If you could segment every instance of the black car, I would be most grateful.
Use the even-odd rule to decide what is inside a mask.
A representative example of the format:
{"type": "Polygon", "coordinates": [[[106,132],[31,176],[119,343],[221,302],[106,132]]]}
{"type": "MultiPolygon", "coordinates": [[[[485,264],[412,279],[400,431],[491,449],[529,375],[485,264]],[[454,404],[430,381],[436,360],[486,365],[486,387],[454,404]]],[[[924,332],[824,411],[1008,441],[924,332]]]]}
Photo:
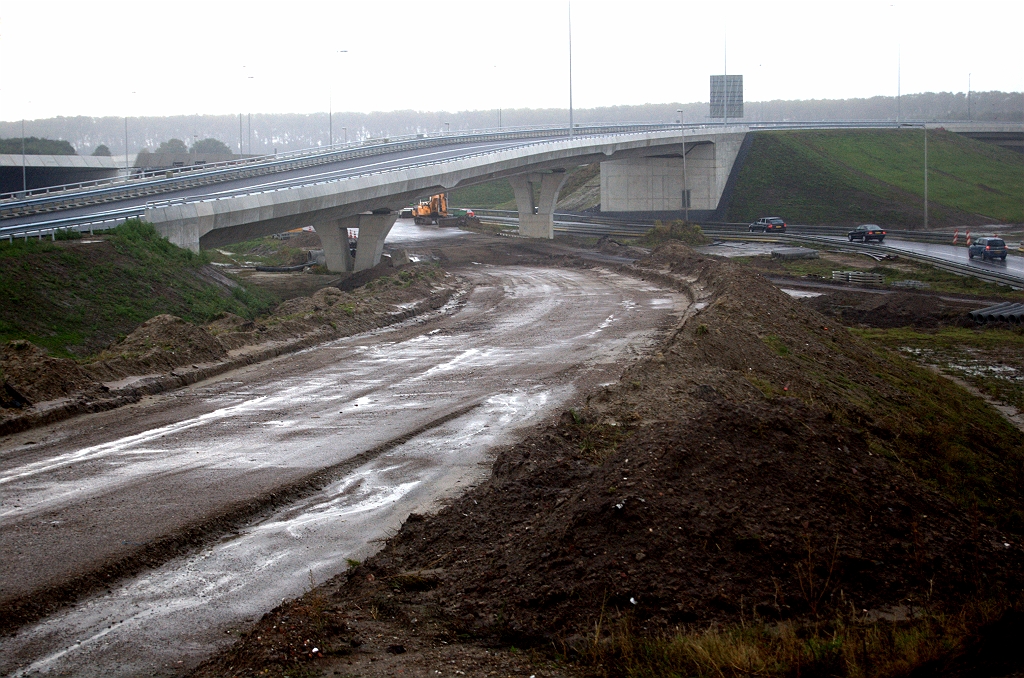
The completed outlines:
{"type": "Polygon", "coordinates": [[[847,234],[850,242],[857,240],[865,243],[871,240],[875,240],[880,243],[883,242],[886,232],[883,228],[875,224],[863,224],[858,226],[847,234]]]}
{"type": "Polygon", "coordinates": [[[753,223],[748,226],[748,232],[754,232],[759,231],[763,233],[774,232],[778,232],[785,233],[786,229],[786,225],[783,219],[779,217],[764,217],[753,223]]]}
{"type": "Polygon", "coordinates": [[[995,237],[982,237],[973,241],[969,248],[968,254],[970,259],[980,256],[983,260],[994,259],[1000,259],[1005,261],[1007,254],[1007,248],[1003,239],[995,237]]]}

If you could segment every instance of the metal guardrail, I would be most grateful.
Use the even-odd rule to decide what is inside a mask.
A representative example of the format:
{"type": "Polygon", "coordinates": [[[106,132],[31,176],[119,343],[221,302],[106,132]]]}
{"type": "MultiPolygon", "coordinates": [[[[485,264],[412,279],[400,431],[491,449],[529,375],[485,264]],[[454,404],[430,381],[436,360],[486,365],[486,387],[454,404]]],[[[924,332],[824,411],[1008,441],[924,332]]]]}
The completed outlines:
{"type": "MultiPolygon", "coordinates": [[[[442,159],[403,164],[400,168],[348,173],[350,170],[340,170],[257,186],[248,186],[234,191],[148,202],[144,205],[79,217],[69,217],[6,227],[0,226],[0,239],[12,240],[16,237],[41,237],[47,234],[54,238],[57,231],[68,229],[82,230],[87,226],[93,231],[97,224],[109,222],[108,215],[117,214],[122,220],[143,215],[146,209],[184,203],[207,202],[247,195],[255,195],[305,186],[312,186],[347,179],[384,174],[390,172],[440,164],[475,157],[489,155],[496,151],[492,149],[457,155],[442,159]]],[[[619,128],[615,127],[582,128],[577,126],[575,135],[581,138],[610,134],[640,134],[651,130],[646,129],[638,130],[634,127],[619,128]]],[[[538,145],[557,142],[548,140],[533,142],[538,145]]]]}

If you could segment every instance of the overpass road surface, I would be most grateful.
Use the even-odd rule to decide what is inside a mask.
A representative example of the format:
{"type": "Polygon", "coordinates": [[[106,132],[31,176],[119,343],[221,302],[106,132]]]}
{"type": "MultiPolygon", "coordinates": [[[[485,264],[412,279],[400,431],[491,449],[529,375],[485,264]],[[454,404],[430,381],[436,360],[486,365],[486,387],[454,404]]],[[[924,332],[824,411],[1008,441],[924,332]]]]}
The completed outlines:
{"type": "Polygon", "coordinates": [[[140,216],[149,202],[157,201],[161,202],[215,197],[243,193],[253,193],[322,180],[338,179],[367,173],[401,168],[416,163],[447,160],[473,154],[546,142],[559,137],[542,137],[538,138],[487,142],[470,142],[431,148],[408,150],[362,158],[342,160],[332,163],[283,171],[272,174],[218,182],[212,185],[195,186],[150,196],[120,199],[115,202],[68,208],[54,213],[10,217],[0,220],[0,229],[60,220],[88,217],[117,209],[135,209],[140,216]]]}
{"type": "Polygon", "coordinates": [[[86,676],[177,675],[233,640],[231,635],[280,603],[347,569],[346,559],[363,559],[413,511],[422,512],[487,475],[496,447],[515,439],[516,433],[566,407],[575,395],[618,378],[625,363],[654,342],[658,328],[689,307],[685,297],[608,271],[471,265],[458,270],[472,287],[464,298],[436,315],[378,332],[347,338],[149,399],[133,407],[84,417],[0,440],[0,607],[146,552],[147,546],[201,528],[208,537],[129,576],[92,589],[74,604],[0,639],[0,675],[48,674],[86,676]],[[217,519],[233,506],[262,502],[266,507],[257,518],[235,524],[217,519]],[[313,475],[319,479],[310,492],[281,504],[272,495],[313,475]]]}

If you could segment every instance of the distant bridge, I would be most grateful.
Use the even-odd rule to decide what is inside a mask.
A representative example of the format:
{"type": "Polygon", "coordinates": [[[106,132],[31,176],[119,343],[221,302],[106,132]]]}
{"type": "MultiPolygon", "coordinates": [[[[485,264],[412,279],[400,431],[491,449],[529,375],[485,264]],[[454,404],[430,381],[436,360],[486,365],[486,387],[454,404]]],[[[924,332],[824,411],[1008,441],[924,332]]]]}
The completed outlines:
{"type": "MultiPolygon", "coordinates": [[[[570,168],[600,161],[602,210],[610,212],[677,212],[687,205],[700,219],[717,209],[748,131],[766,129],[879,129],[896,127],[894,123],[768,123],[748,125],[603,125],[560,128],[500,131],[406,139],[375,145],[303,152],[245,160],[187,172],[104,183],[0,200],[0,237],[65,228],[104,228],[134,215],[145,218],[174,243],[195,251],[313,224],[323,244],[330,271],[361,271],[379,262],[384,240],[402,207],[424,196],[506,177],[512,184],[518,208],[520,232],[527,237],[552,238],[554,205],[570,168]],[[347,229],[358,229],[359,238],[354,260],[349,253],[347,229]]],[[[1024,125],[977,125],[953,131],[1017,134],[1024,140],[1024,125]]],[[[927,127],[953,127],[947,123],[927,127]]]]}

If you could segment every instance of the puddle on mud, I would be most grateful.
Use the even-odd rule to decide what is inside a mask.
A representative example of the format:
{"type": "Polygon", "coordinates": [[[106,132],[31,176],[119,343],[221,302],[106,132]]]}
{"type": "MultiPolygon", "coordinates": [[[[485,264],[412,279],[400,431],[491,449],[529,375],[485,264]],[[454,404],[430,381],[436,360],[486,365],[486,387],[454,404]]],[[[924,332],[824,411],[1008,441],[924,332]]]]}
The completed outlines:
{"type": "Polygon", "coordinates": [[[78,675],[136,675],[160,666],[174,666],[181,657],[195,657],[194,648],[203,648],[203,654],[232,641],[228,633],[245,619],[255,618],[277,604],[347,569],[347,559],[361,560],[375,550],[371,543],[391,535],[410,511],[423,512],[445,496],[462,491],[485,476],[480,463],[488,460],[489,450],[511,440],[512,432],[572,395],[572,387],[553,390],[539,388],[497,393],[472,411],[408,441],[307,498],[280,511],[264,521],[231,534],[191,557],[176,559],[107,593],[91,598],[28,629],[7,642],[0,672],[12,672],[20,656],[37,658],[39,645],[60,648],[13,672],[12,676],[73,670],[78,675]],[[144,643],[144,654],[133,650],[144,643]],[[438,496],[439,485],[448,489],[438,496]]]}
{"type": "Polygon", "coordinates": [[[780,288],[781,291],[794,298],[812,298],[822,296],[823,293],[787,288],[780,288]]]}
{"type": "Polygon", "coordinates": [[[982,378],[993,378],[1016,382],[1024,382],[1024,376],[1020,369],[1001,363],[980,359],[965,358],[961,356],[954,357],[946,353],[929,349],[909,347],[901,347],[900,351],[910,354],[919,360],[943,367],[966,376],[982,378]]]}

